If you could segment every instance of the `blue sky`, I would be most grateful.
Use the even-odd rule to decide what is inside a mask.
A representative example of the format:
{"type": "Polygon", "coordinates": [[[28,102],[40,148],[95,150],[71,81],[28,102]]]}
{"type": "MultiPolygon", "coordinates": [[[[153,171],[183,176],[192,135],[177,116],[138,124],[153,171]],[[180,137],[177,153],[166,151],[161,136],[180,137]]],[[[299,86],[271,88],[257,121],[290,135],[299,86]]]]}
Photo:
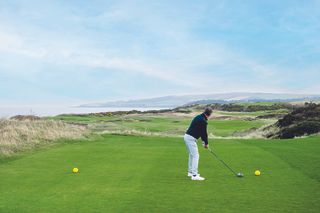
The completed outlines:
{"type": "Polygon", "coordinates": [[[190,94],[240,92],[320,93],[320,1],[270,0],[236,0],[232,1],[222,0],[198,1],[101,1],[93,0],[89,1],[75,0],[36,1],[32,0],[19,1],[13,0],[1,0],[0,5],[0,103],[79,103],[125,99],[132,99],[175,94],[190,94]]]}

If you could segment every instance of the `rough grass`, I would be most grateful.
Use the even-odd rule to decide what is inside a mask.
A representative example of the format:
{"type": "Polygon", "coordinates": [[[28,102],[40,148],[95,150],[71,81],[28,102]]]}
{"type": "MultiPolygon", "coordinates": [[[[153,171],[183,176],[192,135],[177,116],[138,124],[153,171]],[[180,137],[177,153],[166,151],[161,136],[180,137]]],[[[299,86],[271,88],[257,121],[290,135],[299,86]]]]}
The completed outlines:
{"type": "Polygon", "coordinates": [[[87,133],[86,128],[82,126],[68,124],[61,121],[43,120],[30,120],[28,119],[24,120],[4,119],[0,119],[0,156],[9,156],[15,153],[20,151],[32,149],[38,146],[45,144],[52,143],[58,139],[63,138],[69,138],[71,139],[80,138],[87,133]]]}
{"type": "Polygon", "coordinates": [[[215,111],[215,114],[218,115],[235,116],[246,117],[250,117],[265,116],[271,114],[285,114],[289,112],[289,110],[287,109],[280,109],[276,110],[266,110],[262,111],[248,112],[237,112],[219,111],[215,111]]]}
{"type": "MultiPolygon", "coordinates": [[[[192,117],[186,117],[171,115],[152,114],[148,115],[138,115],[104,116],[82,115],[84,116],[72,115],[67,115],[57,116],[49,119],[62,120],[66,122],[75,123],[88,124],[91,130],[98,132],[111,132],[128,134],[132,133],[135,135],[139,134],[142,135],[163,135],[168,136],[183,135],[190,124],[192,117]]],[[[212,137],[232,137],[235,132],[247,131],[252,128],[258,128],[275,121],[273,120],[260,119],[258,120],[236,119],[209,119],[208,134],[212,137]]]]}

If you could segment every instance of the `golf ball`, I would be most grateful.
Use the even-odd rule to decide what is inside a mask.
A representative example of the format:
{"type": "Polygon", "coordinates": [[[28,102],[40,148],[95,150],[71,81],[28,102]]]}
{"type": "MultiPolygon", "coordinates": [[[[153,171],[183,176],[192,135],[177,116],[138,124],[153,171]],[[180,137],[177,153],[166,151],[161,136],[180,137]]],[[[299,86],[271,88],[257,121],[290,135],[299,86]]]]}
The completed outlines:
{"type": "Polygon", "coordinates": [[[261,174],[262,173],[258,170],[255,171],[255,176],[260,176],[261,174]]]}
{"type": "Polygon", "coordinates": [[[73,168],[72,172],[74,173],[78,173],[79,171],[79,169],[77,168],[73,168]]]}

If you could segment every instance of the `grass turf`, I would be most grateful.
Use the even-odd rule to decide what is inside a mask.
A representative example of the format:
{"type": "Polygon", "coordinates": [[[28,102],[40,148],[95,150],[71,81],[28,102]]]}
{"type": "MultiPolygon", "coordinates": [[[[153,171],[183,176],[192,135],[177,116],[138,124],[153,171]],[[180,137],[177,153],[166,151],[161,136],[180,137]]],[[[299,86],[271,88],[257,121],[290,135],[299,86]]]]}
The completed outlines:
{"type": "MultiPolygon", "coordinates": [[[[74,115],[60,115],[49,119],[61,120],[69,122],[73,122],[85,124],[92,124],[94,130],[98,132],[106,130],[135,130],[144,132],[159,133],[166,135],[180,135],[184,133],[189,125],[192,118],[180,117],[167,116],[159,115],[145,115],[123,116],[106,116],[86,115],[82,116],[74,115]]],[[[212,134],[216,136],[220,136],[224,137],[229,136],[238,131],[244,131],[253,128],[258,128],[270,122],[265,120],[209,120],[208,130],[208,134],[212,134]]]]}
{"type": "Polygon", "coordinates": [[[1,192],[0,203],[0,212],[320,212],[319,172],[320,158],[318,154],[320,150],[319,137],[315,137],[293,140],[272,141],[260,140],[214,140],[214,150],[237,171],[241,171],[245,174],[245,178],[236,178],[204,149],[200,148],[200,173],[208,179],[203,182],[192,182],[186,176],[187,153],[182,138],[170,138],[104,135],[89,141],[81,141],[74,143],[64,143],[48,149],[43,149],[1,162],[0,167],[1,192]],[[263,172],[261,177],[255,177],[253,173],[255,169],[259,169],[263,172]],[[71,173],[72,167],[78,167],[81,173],[75,174],[71,173]]]}

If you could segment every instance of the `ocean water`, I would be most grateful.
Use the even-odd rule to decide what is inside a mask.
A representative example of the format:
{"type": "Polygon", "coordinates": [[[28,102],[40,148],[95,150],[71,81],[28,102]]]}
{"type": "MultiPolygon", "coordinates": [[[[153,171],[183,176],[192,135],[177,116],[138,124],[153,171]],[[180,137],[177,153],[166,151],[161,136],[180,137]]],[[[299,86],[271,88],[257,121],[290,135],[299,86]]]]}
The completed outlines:
{"type": "Polygon", "coordinates": [[[86,113],[105,112],[123,111],[136,110],[143,111],[165,109],[163,108],[138,108],[140,107],[132,108],[127,108],[123,107],[119,108],[107,107],[79,107],[57,106],[0,106],[0,118],[7,118],[16,115],[26,115],[47,116],[53,116],[61,114],[69,113],[76,114],[86,113]]]}

